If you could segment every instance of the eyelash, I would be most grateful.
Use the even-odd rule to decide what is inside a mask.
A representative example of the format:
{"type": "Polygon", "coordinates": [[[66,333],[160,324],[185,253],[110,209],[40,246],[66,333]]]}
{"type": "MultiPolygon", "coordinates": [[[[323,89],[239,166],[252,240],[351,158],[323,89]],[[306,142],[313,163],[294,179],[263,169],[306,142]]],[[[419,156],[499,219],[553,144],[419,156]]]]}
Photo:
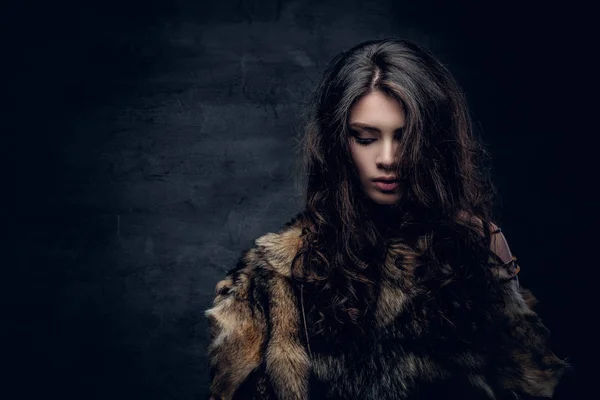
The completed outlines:
{"type": "MultiPolygon", "coordinates": [[[[377,140],[375,139],[363,139],[358,137],[358,132],[353,132],[352,134],[354,138],[357,143],[358,144],[362,146],[367,146],[371,144],[373,142],[377,140]]],[[[398,137],[399,139],[400,135],[398,135],[398,137]]]]}
{"type": "Polygon", "coordinates": [[[373,139],[363,139],[356,137],[354,138],[357,143],[358,144],[362,146],[367,146],[375,140],[373,139]]]}

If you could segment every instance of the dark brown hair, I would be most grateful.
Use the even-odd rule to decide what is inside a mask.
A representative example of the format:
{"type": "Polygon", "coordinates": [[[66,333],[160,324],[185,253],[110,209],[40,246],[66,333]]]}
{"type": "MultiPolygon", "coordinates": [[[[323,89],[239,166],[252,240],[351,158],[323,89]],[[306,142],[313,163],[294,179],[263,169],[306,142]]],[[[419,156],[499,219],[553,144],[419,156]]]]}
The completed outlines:
{"type": "Polygon", "coordinates": [[[309,223],[304,233],[305,245],[298,254],[292,273],[296,279],[310,285],[314,308],[319,314],[311,322],[322,328],[322,322],[359,325],[377,295],[378,266],[383,260],[387,245],[393,242],[403,250],[397,261],[398,267],[429,265],[421,271],[422,278],[441,286],[462,274],[474,274],[466,265],[475,265],[489,256],[490,235],[488,222],[491,218],[495,190],[488,176],[487,155],[475,134],[464,95],[448,70],[426,50],[408,40],[386,39],[364,42],[337,55],[328,66],[309,104],[306,126],[300,141],[305,191],[305,216],[309,223]],[[399,203],[389,207],[375,205],[364,195],[350,154],[348,120],[352,105],[360,98],[373,90],[379,90],[399,101],[406,113],[406,125],[398,147],[396,175],[400,178],[403,193],[399,203]],[[477,216],[479,224],[483,221],[483,237],[477,230],[478,224],[465,216],[477,216]],[[448,249],[463,249],[460,255],[448,249]],[[463,260],[470,257],[472,264],[463,260]]]}

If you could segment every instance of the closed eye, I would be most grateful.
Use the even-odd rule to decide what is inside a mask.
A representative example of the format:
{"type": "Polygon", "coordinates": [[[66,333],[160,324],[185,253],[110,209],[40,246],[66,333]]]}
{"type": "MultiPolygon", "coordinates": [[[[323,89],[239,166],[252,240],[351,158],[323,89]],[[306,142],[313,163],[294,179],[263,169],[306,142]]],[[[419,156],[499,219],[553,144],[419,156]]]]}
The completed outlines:
{"type": "Polygon", "coordinates": [[[374,139],[363,139],[356,137],[354,137],[355,140],[359,145],[366,146],[370,144],[376,140],[374,139]]]}
{"type": "MultiPolygon", "coordinates": [[[[363,146],[367,146],[373,142],[377,141],[377,139],[369,139],[361,138],[359,137],[360,133],[354,130],[351,130],[350,133],[354,139],[358,144],[363,146]]],[[[402,134],[401,130],[395,135],[394,139],[399,141],[402,134]]]]}

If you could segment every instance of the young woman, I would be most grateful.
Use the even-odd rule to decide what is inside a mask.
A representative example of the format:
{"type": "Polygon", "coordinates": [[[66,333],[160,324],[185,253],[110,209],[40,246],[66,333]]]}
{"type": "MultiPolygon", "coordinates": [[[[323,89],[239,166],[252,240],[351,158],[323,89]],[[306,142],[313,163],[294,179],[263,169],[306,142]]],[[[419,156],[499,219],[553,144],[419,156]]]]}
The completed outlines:
{"type": "Polygon", "coordinates": [[[212,399],[515,399],[550,397],[568,366],[547,347],[548,332],[532,308],[534,297],[517,283],[518,266],[500,229],[491,222],[494,192],[483,166],[485,152],[473,133],[465,99],[447,69],[428,52],[409,41],[390,39],[362,43],[334,57],[315,93],[303,141],[306,188],[306,207],[278,232],[262,235],[217,286],[213,307],[206,311],[211,327],[210,358],[212,399]]]}

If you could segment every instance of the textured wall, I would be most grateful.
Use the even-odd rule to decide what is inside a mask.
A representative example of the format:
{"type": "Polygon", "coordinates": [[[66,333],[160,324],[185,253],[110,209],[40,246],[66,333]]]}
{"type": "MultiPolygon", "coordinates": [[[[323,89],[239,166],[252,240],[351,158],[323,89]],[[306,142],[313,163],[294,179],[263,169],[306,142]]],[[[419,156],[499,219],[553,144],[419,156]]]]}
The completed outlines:
{"type": "Polygon", "coordinates": [[[560,356],[572,355],[570,317],[552,294],[565,284],[560,267],[572,257],[567,248],[579,240],[565,232],[576,228],[568,196],[555,191],[555,182],[565,180],[569,171],[555,161],[566,150],[559,140],[565,131],[547,116],[555,114],[549,96],[556,91],[548,83],[561,66],[547,67],[549,24],[536,18],[531,10],[486,9],[482,6],[402,1],[186,1],[158,2],[21,3],[11,9],[21,22],[5,25],[19,58],[8,82],[14,108],[11,128],[18,134],[16,162],[18,227],[15,278],[6,289],[11,305],[6,332],[15,335],[11,361],[17,399],[54,393],[64,398],[110,398],[181,399],[204,398],[207,386],[206,351],[208,333],[203,312],[210,304],[215,284],[259,234],[277,229],[300,209],[302,198],[293,181],[294,154],[304,103],[328,61],[340,51],[360,41],[393,35],[412,39],[435,52],[462,84],[494,161],[494,178],[503,200],[501,223],[512,249],[521,260],[523,284],[536,290],[560,356]]]}

